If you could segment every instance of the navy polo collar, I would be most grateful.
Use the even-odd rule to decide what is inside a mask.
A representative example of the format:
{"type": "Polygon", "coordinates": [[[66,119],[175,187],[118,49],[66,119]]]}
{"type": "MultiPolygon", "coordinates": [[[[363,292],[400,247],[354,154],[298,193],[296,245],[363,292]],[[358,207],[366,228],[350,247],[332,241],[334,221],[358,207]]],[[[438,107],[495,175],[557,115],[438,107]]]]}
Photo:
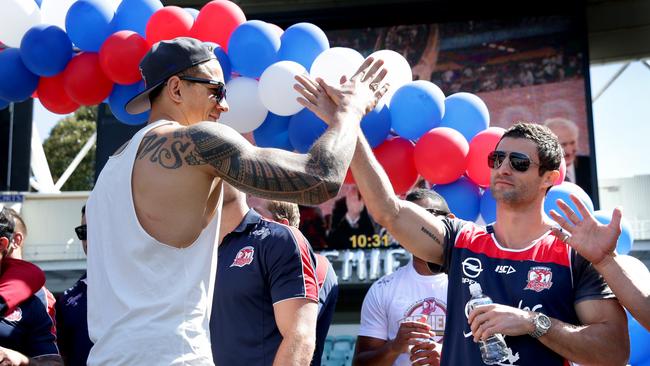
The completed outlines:
{"type": "Polygon", "coordinates": [[[249,225],[255,225],[259,223],[262,219],[262,216],[253,209],[251,207],[240,223],[233,231],[234,232],[239,232],[239,233],[243,232],[247,229],[249,225]]]}

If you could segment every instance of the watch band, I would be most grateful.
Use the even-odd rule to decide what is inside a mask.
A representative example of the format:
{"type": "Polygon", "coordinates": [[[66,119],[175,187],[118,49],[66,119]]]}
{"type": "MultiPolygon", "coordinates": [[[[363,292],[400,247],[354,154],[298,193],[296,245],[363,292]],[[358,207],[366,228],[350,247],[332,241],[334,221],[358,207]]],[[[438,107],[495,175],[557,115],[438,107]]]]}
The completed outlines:
{"type": "Polygon", "coordinates": [[[530,333],[530,336],[536,339],[546,334],[550,328],[551,324],[551,321],[549,317],[542,313],[534,313],[536,314],[533,319],[533,323],[535,327],[534,331],[530,333]]]}

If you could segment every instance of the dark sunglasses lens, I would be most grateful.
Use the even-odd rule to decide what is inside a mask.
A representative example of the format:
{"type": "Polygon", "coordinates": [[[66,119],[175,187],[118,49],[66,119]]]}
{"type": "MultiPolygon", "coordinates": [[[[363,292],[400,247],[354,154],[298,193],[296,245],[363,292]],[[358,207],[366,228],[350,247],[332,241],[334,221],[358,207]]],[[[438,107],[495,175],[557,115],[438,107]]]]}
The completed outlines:
{"type": "Polygon", "coordinates": [[[79,240],[87,240],[87,234],[86,227],[80,226],[81,227],[76,227],[75,230],[77,236],[79,240]]]}
{"type": "Polygon", "coordinates": [[[489,168],[498,169],[501,165],[502,164],[504,159],[505,159],[505,153],[501,151],[493,151],[489,153],[488,158],[488,164],[489,168]]]}
{"type": "Polygon", "coordinates": [[[512,152],[509,157],[511,165],[513,169],[520,172],[524,172],[528,170],[531,164],[531,160],[530,159],[527,155],[520,153],[512,152]]]}

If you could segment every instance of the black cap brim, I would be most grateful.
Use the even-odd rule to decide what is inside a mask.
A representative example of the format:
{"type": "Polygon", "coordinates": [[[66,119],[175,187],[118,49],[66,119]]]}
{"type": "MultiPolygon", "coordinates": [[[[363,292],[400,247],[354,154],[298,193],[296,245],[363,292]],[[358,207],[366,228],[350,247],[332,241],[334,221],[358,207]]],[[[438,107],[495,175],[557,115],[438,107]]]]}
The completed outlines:
{"type": "Polygon", "coordinates": [[[125,107],[126,112],[130,114],[135,115],[143,113],[151,109],[151,105],[149,95],[152,91],[164,83],[164,80],[146,89],[132,98],[127,103],[125,107]]]}

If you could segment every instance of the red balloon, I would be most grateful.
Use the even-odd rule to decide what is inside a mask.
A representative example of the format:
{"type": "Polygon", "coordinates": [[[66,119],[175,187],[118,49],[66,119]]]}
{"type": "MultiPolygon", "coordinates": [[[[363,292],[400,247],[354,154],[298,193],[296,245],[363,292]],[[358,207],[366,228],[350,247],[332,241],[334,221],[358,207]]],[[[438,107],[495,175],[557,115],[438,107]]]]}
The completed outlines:
{"type": "Polygon", "coordinates": [[[566,168],[567,170],[566,163],[564,157],[562,157],[561,162],[559,169],[560,174],[558,178],[554,183],[554,185],[559,185],[563,183],[565,179],[566,175],[566,168]]]}
{"type": "Polygon", "coordinates": [[[54,113],[61,114],[68,114],[77,110],[80,105],[71,99],[64,89],[64,72],[52,77],[41,77],[38,86],[37,91],[40,97],[40,102],[45,108],[54,113]]]}
{"type": "Polygon", "coordinates": [[[374,149],[375,156],[386,172],[392,184],[394,190],[397,195],[401,195],[406,193],[414,186],[417,181],[419,176],[414,163],[414,147],[412,142],[400,137],[395,137],[386,140],[374,149]]]}
{"type": "Polygon", "coordinates": [[[145,39],[137,33],[132,31],[124,30],[115,33],[108,37],[102,45],[99,52],[99,59],[102,69],[107,77],[114,82],[123,85],[129,85],[140,81],[141,77],[139,66],[140,62],[149,49],[149,45],[145,39]]]}
{"type": "Polygon", "coordinates": [[[188,12],[181,8],[176,6],[166,6],[156,11],[150,18],[146,26],[146,40],[152,45],[162,40],[169,40],[183,36],[189,36],[194,22],[193,18],[188,12]]]}
{"type": "Polygon", "coordinates": [[[83,52],[73,57],[67,66],[63,73],[63,83],[64,89],[73,101],[82,105],[95,105],[100,103],[106,99],[112,91],[113,83],[105,74],[100,66],[98,53],[83,52]]]}
{"type": "Polygon", "coordinates": [[[441,127],[433,129],[426,133],[420,138],[415,147],[415,165],[419,173],[428,181],[435,184],[447,184],[456,181],[465,171],[467,167],[467,157],[469,150],[469,145],[461,133],[453,129],[445,127],[441,127]]]}
{"type": "Polygon", "coordinates": [[[245,15],[239,6],[232,2],[227,0],[213,0],[206,4],[201,10],[191,30],[191,36],[200,40],[214,42],[222,46],[226,52],[229,39],[235,28],[246,21],[245,15]]]}
{"type": "Polygon", "coordinates": [[[487,163],[487,157],[490,152],[494,150],[499,141],[505,132],[504,128],[496,127],[490,127],[474,136],[469,144],[469,153],[467,157],[467,175],[474,183],[482,187],[488,187],[490,184],[490,169],[487,163]]]}

